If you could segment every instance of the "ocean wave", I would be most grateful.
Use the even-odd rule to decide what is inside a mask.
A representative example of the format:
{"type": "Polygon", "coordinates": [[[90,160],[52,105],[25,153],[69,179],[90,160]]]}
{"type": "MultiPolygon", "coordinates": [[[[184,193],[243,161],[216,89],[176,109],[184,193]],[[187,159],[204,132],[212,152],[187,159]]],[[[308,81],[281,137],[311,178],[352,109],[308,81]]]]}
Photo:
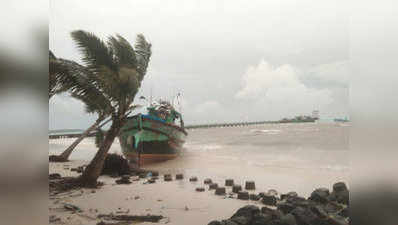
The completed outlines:
{"type": "Polygon", "coordinates": [[[321,166],[320,169],[326,170],[337,171],[341,172],[342,171],[347,171],[351,168],[349,166],[341,165],[323,165],[325,166],[321,166]]]}
{"type": "Polygon", "coordinates": [[[255,133],[259,133],[274,134],[278,134],[282,132],[281,130],[273,129],[251,129],[250,132],[255,133]]]}
{"type": "Polygon", "coordinates": [[[220,149],[224,148],[223,147],[222,145],[214,144],[197,144],[187,143],[184,145],[184,149],[188,150],[186,151],[203,152],[212,151],[220,149]]]}

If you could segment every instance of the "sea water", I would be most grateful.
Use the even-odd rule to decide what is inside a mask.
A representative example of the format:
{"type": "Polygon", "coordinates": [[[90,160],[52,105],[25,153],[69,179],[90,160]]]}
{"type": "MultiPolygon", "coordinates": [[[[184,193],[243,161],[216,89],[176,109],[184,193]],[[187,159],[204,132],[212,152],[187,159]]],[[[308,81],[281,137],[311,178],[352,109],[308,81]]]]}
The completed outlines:
{"type": "MultiPolygon", "coordinates": [[[[224,184],[224,180],[230,178],[241,184],[248,180],[255,180],[257,189],[264,191],[271,189],[275,189],[281,192],[296,191],[303,195],[307,195],[315,188],[323,186],[329,188],[336,182],[341,181],[348,182],[350,166],[348,142],[350,123],[332,123],[295,123],[273,124],[219,128],[198,129],[188,130],[188,137],[184,145],[184,149],[179,158],[161,163],[145,166],[145,168],[158,170],[162,173],[185,173],[185,177],[196,176],[203,179],[209,177],[220,184],[224,184]]],[[[85,138],[77,147],[69,159],[87,161],[92,159],[96,151],[94,138],[85,138]]],[[[53,139],[49,141],[49,154],[59,154],[76,139],[53,139]]],[[[109,152],[121,153],[120,144],[116,138],[109,152]]]]}

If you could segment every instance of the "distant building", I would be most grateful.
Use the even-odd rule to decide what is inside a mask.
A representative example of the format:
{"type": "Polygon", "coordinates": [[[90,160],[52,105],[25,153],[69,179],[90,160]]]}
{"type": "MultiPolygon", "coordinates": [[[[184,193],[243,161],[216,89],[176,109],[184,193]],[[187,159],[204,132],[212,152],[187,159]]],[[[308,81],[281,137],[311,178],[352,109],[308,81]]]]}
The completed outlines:
{"type": "Polygon", "coordinates": [[[312,118],[319,119],[319,110],[314,110],[312,113],[312,118]]]}

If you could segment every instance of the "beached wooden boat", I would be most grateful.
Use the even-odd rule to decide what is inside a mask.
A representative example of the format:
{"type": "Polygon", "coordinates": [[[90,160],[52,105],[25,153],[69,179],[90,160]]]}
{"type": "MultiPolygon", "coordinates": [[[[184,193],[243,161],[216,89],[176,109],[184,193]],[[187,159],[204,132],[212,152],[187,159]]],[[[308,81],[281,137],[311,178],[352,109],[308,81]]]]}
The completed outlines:
{"type": "Polygon", "coordinates": [[[178,155],[182,149],[187,133],[184,128],[184,125],[181,114],[174,109],[168,102],[163,102],[159,105],[152,105],[146,109],[148,109],[148,114],[138,114],[128,118],[128,122],[123,127],[119,136],[119,138],[123,154],[130,162],[138,164],[138,166],[150,163],[172,159],[178,156],[178,155]],[[179,125],[175,124],[177,120],[181,121],[179,125]]]}

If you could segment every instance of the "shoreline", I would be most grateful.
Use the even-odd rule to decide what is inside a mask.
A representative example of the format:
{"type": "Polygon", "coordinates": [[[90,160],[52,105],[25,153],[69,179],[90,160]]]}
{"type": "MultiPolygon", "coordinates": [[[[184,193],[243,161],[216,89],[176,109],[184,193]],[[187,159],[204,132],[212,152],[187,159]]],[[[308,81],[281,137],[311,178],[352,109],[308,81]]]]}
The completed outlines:
{"type": "MultiPolygon", "coordinates": [[[[218,177],[206,177],[198,176],[198,182],[190,182],[189,177],[195,174],[184,173],[184,180],[175,180],[176,173],[172,174],[173,181],[168,182],[163,180],[164,171],[160,171],[159,178],[155,183],[149,184],[145,184],[148,179],[138,179],[138,177],[131,177],[132,184],[116,184],[115,181],[120,178],[113,178],[104,174],[98,179],[105,184],[97,189],[80,188],[72,191],[51,196],[51,192],[49,198],[49,215],[52,220],[51,224],[97,224],[104,220],[97,217],[101,214],[108,214],[117,215],[121,214],[142,215],[161,215],[165,217],[158,222],[160,224],[183,224],[188,219],[194,221],[189,224],[207,224],[211,221],[223,218],[229,218],[236,210],[247,205],[255,205],[261,208],[264,204],[260,201],[244,200],[222,196],[215,195],[214,190],[209,190],[209,186],[203,184],[204,178],[210,178],[220,186],[224,186],[224,180],[218,177]],[[72,212],[64,209],[65,204],[70,204],[78,207],[83,211],[79,212],[72,212]],[[204,187],[206,191],[202,192],[194,191],[198,187],[204,187]]],[[[88,161],[71,161],[63,163],[49,163],[49,174],[58,173],[63,177],[71,176],[75,177],[80,174],[70,169],[84,165],[88,161]]],[[[275,189],[280,193],[287,193],[287,191],[283,191],[274,187],[267,188],[256,182],[256,179],[252,179],[256,184],[256,190],[248,191],[251,194],[265,192],[271,189],[275,189]]],[[[235,184],[241,184],[244,188],[244,183],[236,179],[235,184]]],[[[231,192],[232,187],[226,187],[226,193],[231,192]]],[[[290,191],[295,191],[293,187],[288,188],[283,188],[290,191]]],[[[149,222],[145,222],[141,224],[154,224],[149,222]]],[[[299,192],[299,196],[306,196],[299,192]]],[[[321,186],[315,184],[317,189],[321,186]]]]}

